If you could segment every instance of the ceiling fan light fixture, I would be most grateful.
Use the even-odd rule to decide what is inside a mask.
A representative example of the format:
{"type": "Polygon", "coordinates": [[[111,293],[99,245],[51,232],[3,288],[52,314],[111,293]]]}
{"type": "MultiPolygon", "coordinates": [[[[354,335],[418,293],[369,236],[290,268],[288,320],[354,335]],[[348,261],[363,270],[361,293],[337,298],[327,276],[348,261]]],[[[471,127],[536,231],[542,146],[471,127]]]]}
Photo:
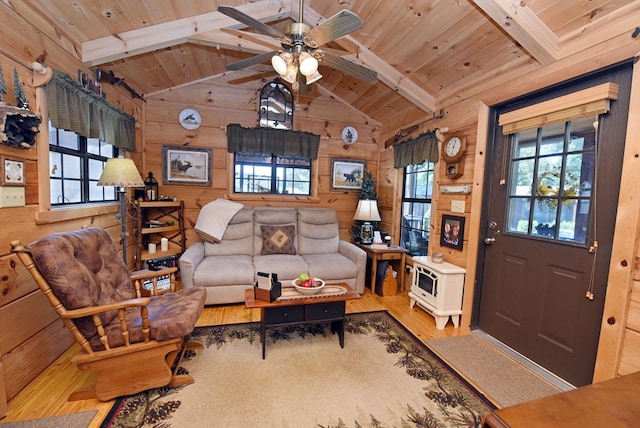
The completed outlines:
{"type": "Polygon", "coordinates": [[[302,52],[299,57],[299,67],[300,71],[303,75],[308,76],[312,75],[317,72],[318,66],[318,60],[306,52],[302,52]]]}
{"type": "Polygon", "coordinates": [[[323,77],[318,71],[315,71],[313,74],[306,76],[306,81],[307,85],[309,85],[319,80],[323,77]]]}
{"type": "Polygon", "coordinates": [[[283,52],[272,56],[271,62],[274,69],[278,74],[282,76],[286,74],[289,66],[291,62],[291,55],[287,53],[283,52]]]}
{"type": "Polygon", "coordinates": [[[297,74],[298,70],[294,63],[290,63],[287,67],[285,74],[281,74],[281,77],[286,81],[292,84],[293,84],[298,81],[297,80],[297,74]]]}

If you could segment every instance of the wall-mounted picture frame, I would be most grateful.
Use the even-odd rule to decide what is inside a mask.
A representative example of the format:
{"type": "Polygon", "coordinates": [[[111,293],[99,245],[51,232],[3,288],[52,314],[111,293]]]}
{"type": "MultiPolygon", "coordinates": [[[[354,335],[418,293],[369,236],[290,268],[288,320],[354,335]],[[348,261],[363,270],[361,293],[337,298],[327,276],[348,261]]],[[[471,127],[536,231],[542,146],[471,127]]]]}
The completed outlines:
{"type": "Polygon", "coordinates": [[[336,191],[361,191],[362,180],[366,167],[366,160],[361,160],[333,158],[332,161],[331,186],[331,190],[336,191]]]}
{"type": "Polygon", "coordinates": [[[163,146],[162,151],[162,166],[163,172],[162,176],[163,184],[184,185],[209,186],[212,184],[212,149],[208,148],[185,147],[179,146],[163,146]]]}
{"type": "Polygon", "coordinates": [[[26,186],[24,163],[22,160],[13,159],[2,156],[0,156],[0,170],[1,174],[0,179],[0,186],[19,186],[23,187],[26,186]]]}
{"type": "Polygon", "coordinates": [[[453,248],[461,251],[463,247],[463,242],[465,218],[460,216],[456,216],[444,214],[442,218],[440,241],[441,246],[453,248]]]}

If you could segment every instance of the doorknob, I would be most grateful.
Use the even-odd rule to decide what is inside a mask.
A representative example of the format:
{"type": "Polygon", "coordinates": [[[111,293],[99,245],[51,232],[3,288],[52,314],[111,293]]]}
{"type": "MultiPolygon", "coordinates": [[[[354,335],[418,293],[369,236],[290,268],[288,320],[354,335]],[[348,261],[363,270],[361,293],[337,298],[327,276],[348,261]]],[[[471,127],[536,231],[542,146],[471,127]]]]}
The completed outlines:
{"type": "MultiPolygon", "coordinates": [[[[501,231],[497,229],[498,225],[497,222],[493,221],[489,221],[487,225],[488,230],[493,231],[493,236],[488,236],[484,239],[484,243],[487,245],[491,245],[495,243],[496,239],[496,237],[500,232],[501,231]]],[[[489,234],[488,232],[487,235],[489,234]]]]}

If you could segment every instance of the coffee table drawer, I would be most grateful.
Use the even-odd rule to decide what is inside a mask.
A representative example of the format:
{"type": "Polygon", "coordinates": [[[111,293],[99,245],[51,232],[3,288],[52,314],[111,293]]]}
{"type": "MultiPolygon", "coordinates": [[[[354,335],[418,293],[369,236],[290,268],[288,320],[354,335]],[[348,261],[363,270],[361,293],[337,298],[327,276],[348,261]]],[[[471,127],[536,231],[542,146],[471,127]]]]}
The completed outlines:
{"type": "Polygon", "coordinates": [[[289,307],[274,308],[270,308],[266,309],[265,314],[265,321],[267,325],[283,324],[300,322],[304,321],[304,306],[287,306],[289,307]]]}
{"type": "Polygon", "coordinates": [[[306,317],[305,317],[307,321],[316,321],[320,320],[340,318],[344,316],[344,310],[345,306],[344,302],[333,302],[329,303],[307,305],[306,308],[306,317]]]}

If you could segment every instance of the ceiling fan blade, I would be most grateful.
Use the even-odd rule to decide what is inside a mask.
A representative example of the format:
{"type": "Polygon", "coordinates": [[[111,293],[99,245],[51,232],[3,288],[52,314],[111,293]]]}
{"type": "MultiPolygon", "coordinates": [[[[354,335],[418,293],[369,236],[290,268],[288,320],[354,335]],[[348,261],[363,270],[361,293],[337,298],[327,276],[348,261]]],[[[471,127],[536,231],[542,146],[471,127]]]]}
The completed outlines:
{"type": "Polygon", "coordinates": [[[309,31],[309,35],[319,46],[323,45],[352,32],[361,29],[363,24],[360,18],[355,14],[348,10],[342,10],[317,26],[309,31]]]}
{"type": "Polygon", "coordinates": [[[230,6],[218,6],[217,10],[222,13],[248,26],[253,28],[261,33],[272,37],[278,39],[284,36],[283,34],[277,30],[230,6]]]}
{"type": "Polygon", "coordinates": [[[377,73],[371,69],[346,59],[330,52],[323,52],[323,56],[319,64],[327,66],[359,79],[367,83],[375,83],[377,79],[377,73]]]}
{"type": "Polygon", "coordinates": [[[278,53],[278,51],[272,51],[261,54],[256,55],[252,57],[246,59],[231,63],[226,65],[226,69],[234,71],[240,70],[250,66],[267,62],[271,60],[272,56],[278,53]]]}

